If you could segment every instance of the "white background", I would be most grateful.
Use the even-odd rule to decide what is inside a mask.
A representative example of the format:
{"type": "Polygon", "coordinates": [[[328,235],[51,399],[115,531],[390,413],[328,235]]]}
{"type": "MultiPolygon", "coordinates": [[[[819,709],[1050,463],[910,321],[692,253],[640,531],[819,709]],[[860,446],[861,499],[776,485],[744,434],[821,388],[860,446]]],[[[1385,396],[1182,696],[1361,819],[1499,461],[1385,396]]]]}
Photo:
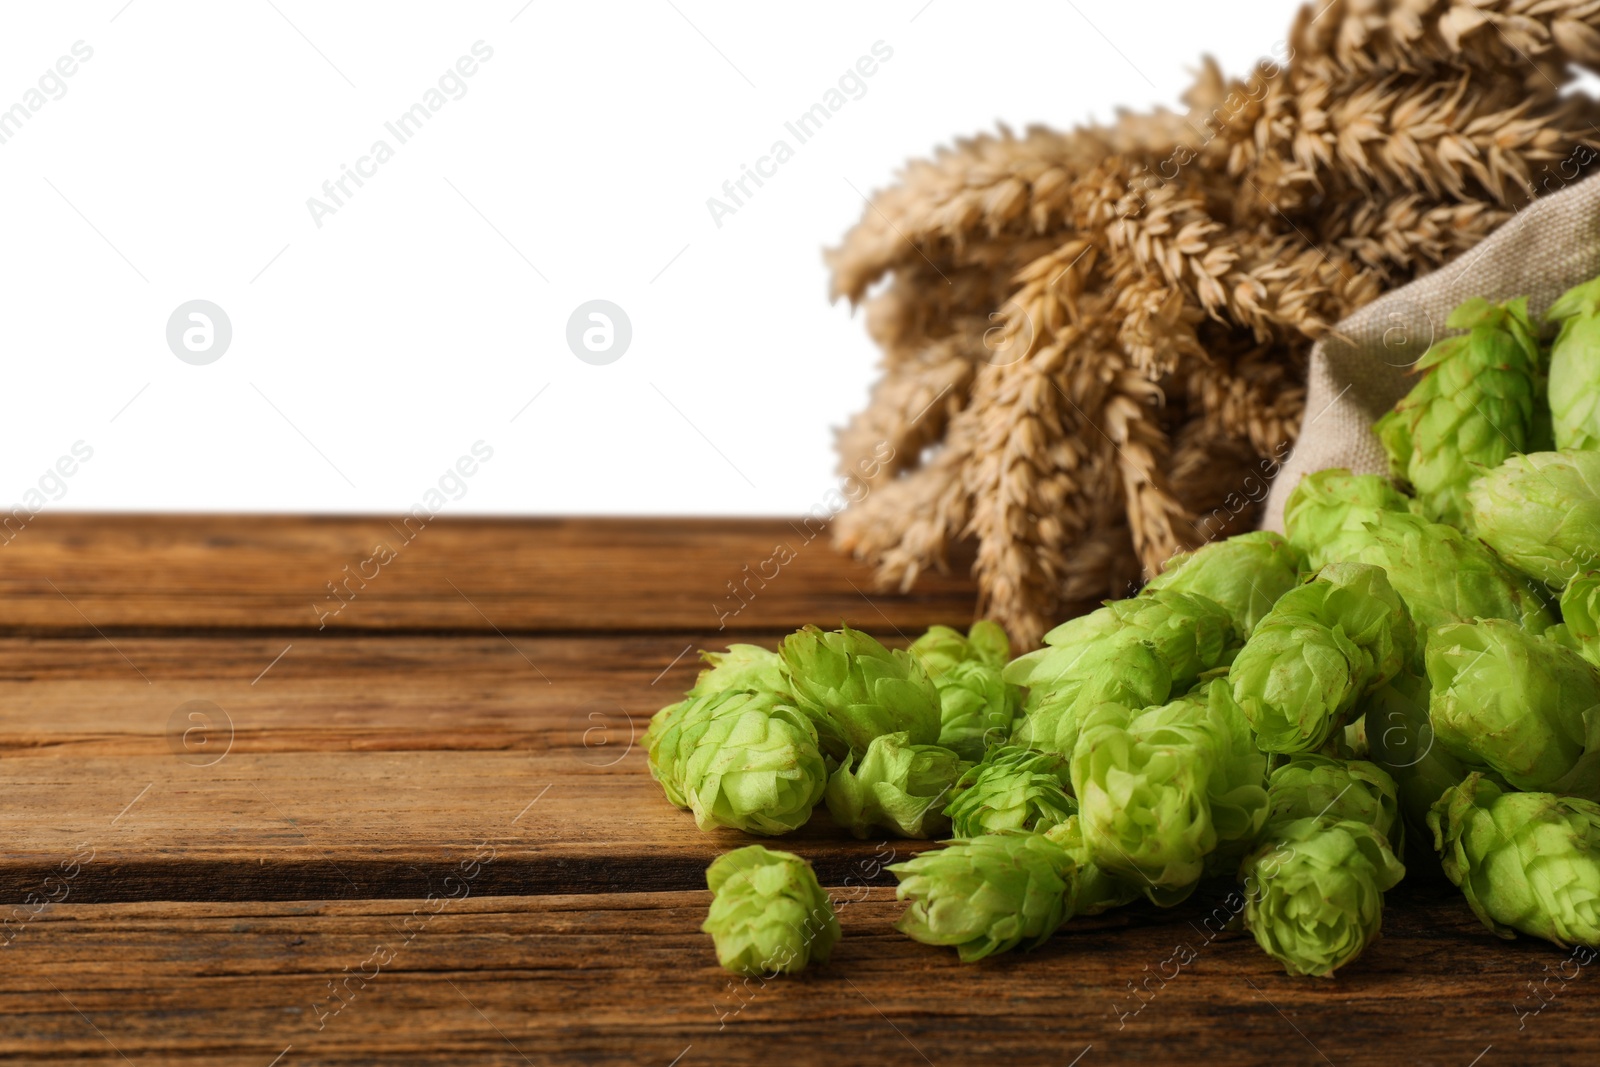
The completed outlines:
{"type": "Polygon", "coordinates": [[[0,110],[15,104],[79,40],[94,54],[0,149],[0,193],[6,206],[0,281],[6,417],[0,421],[0,505],[17,501],[80,439],[93,449],[50,508],[363,512],[407,510],[477,440],[495,451],[449,508],[454,513],[798,513],[821,501],[833,484],[832,431],[865,402],[878,358],[858,313],[829,301],[821,250],[837,241],[905,160],[977,131],[1111,119],[1118,107],[1176,106],[1202,52],[1243,73],[1286,34],[1294,0],[1202,4],[1167,2],[985,3],[951,0],[776,5],[689,0],[436,4],[108,0],[104,3],[8,5],[0,27],[0,110]],[[854,98],[719,229],[705,203],[786,131],[880,40],[894,52],[854,98]],[[231,348],[208,366],[184,364],[166,347],[166,320],[179,304],[198,297],[220,304],[233,323],[231,348]],[[568,315],[594,297],[618,303],[633,322],[629,351],[606,367],[581,363],[565,344],[568,315]],[[481,39],[494,55],[408,144],[384,131],[481,39]],[[305,202],[382,137],[396,154],[318,229],[305,202]]]}

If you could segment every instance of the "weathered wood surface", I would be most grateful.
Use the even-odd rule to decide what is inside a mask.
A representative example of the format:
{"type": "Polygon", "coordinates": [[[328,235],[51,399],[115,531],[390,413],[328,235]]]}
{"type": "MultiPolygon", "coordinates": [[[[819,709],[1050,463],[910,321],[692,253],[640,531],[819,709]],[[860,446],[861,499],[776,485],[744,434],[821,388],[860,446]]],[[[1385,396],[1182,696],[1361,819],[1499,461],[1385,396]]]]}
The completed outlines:
{"type": "MultiPolygon", "coordinates": [[[[648,774],[639,740],[652,713],[690,685],[709,635],[372,637],[326,633],[312,636],[0,638],[0,841],[0,900],[30,891],[80,845],[96,851],[78,878],[77,900],[235,900],[415,896],[480,841],[502,850],[485,886],[495,892],[533,893],[697,888],[712,857],[745,841],[736,831],[700,833],[689,815],[670,807],[648,774]]],[[[841,877],[875,846],[839,835],[823,812],[797,837],[824,874],[841,877]]]]}
{"type": "Polygon", "coordinates": [[[1081,920],[1038,951],[967,966],[896,934],[891,889],[846,895],[840,914],[845,933],[832,961],[797,978],[744,984],[719,970],[699,929],[709,893],[685,892],[523,897],[478,895],[466,881],[455,899],[279,903],[58,905],[19,930],[0,969],[0,1057],[12,1062],[180,1063],[225,1065],[356,1064],[796,1064],[1202,1064],[1473,1065],[1594,1062],[1600,985],[1587,968],[1571,980],[1550,979],[1542,1012],[1530,988],[1559,968],[1562,953],[1526,942],[1504,944],[1484,931],[1449,892],[1424,887],[1393,908],[1387,935],[1338,981],[1292,980],[1241,934],[1210,935],[1205,904],[1081,920]]]}
{"type": "Polygon", "coordinates": [[[0,532],[0,629],[84,633],[125,629],[199,630],[208,628],[599,632],[791,629],[810,621],[884,630],[913,627],[927,619],[963,621],[972,615],[974,597],[962,563],[952,575],[926,574],[913,593],[888,595],[875,590],[870,569],[838,556],[829,545],[829,529],[820,519],[439,519],[232,516],[70,515],[47,513],[21,530],[0,532]]]}
{"type": "MultiPolygon", "coordinates": [[[[727,643],[709,604],[746,561],[763,559],[780,522],[595,521],[434,523],[323,631],[306,592],[336,574],[384,520],[53,517],[32,526],[0,552],[0,841],[0,1061],[229,1064],[820,1063],[1114,1062],[1499,1064],[1597,1062],[1595,975],[1550,946],[1491,937],[1450,887],[1413,879],[1392,894],[1385,937],[1336,981],[1291,980],[1245,936],[1212,933],[1223,886],[1205,886],[1190,905],[1164,912],[1142,907],[1078,923],[1039,952],[970,967],[897,935],[883,862],[918,845],[844,840],[822,816],[783,844],[812,858],[841,899],[846,935],[833,962],[802,977],[741,989],[717,968],[702,933],[704,864],[743,836],[699,833],[650,783],[637,742],[648,717],[693,678],[695,647],[727,643]]],[[[770,641],[804,621],[849,621],[897,642],[929,623],[970,617],[971,589],[948,579],[911,598],[882,593],[820,542],[803,549],[739,616],[737,638],[770,641]]]]}

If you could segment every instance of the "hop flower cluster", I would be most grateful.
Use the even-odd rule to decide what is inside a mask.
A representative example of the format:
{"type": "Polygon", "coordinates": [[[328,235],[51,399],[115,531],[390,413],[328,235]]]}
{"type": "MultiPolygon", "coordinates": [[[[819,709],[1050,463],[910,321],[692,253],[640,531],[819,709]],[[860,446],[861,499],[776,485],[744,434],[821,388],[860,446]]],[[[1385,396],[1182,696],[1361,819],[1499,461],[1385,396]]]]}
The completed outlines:
{"type": "Polygon", "coordinates": [[[1405,823],[1439,852],[1444,870],[1486,925],[1507,937],[1518,931],[1565,944],[1600,946],[1600,821],[1600,455],[1595,412],[1600,409],[1600,284],[1600,279],[1576,286],[1551,306],[1549,326],[1530,315],[1522,299],[1497,306],[1470,300],[1451,316],[1449,325],[1467,332],[1438,341],[1420,363],[1418,385],[1376,426],[1399,484],[1327,470],[1304,480],[1285,509],[1290,537],[1325,574],[1344,560],[1383,567],[1415,623],[1420,640],[1409,663],[1369,690],[1356,704],[1372,759],[1393,774],[1405,823]]]}
{"type": "MultiPolygon", "coordinates": [[[[822,801],[841,832],[949,839],[894,865],[904,933],[972,960],[1039,944],[1077,919],[1142,898],[1161,908],[1186,899],[1204,877],[1234,877],[1243,885],[1242,921],[1260,947],[1295,975],[1328,977],[1352,965],[1381,936],[1385,897],[1430,847],[1473,911],[1495,932],[1600,948],[1600,518],[1600,388],[1600,280],[1572,290],[1543,323],[1523,303],[1470,302],[1449,319],[1455,329],[1418,362],[1416,387],[1377,428],[1392,461],[1389,476],[1322,470],[1296,485],[1285,510],[1287,535],[1243,533],[1180,555],[1141,591],[1048,629],[1043,646],[1013,659],[1004,630],[982,621],[966,633],[936,626],[900,650],[855,630],[801,629],[774,651],[742,644],[714,654],[684,699],[658,712],[647,734],[649,768],[671,803],[691,810],[699,826],[775,836],[800,828],[822,801]]],[[[707,873],[714,899],[706,925],[724,967],[748,973],[792,971],[827,959],[841,929],[815,874],[802,857],[751,846],[721,857],[707,873]]],[[[1476,45],[1460,27],[1431,51],[1410,31],[1431,24],[1420,16],[1401,29],[1413,64],[1444,63],[1476,45]]],[[[1540,16],[1497,28],[1539,36],[1540,16]]],[[[1493,19],[1498,0],[1480,0],[1474,18],[1493,19]]]]}
{"type": "MultiPolygon", "coordinates": [[[[1257,503],[1299,431],[1310,345],[1355,308],[1467,251],[1549,185],[1540,175],[1596,141],[1600,103],[1566,90],[1574,66],[1600,62],[1600,9],[1587,0],[1454,0],[1392,4],[1318,0],[1303,7],[1280,50],[1237,79],[1205,61],[1181,111],[1123,116],[1110,126],[977,136],[908,166],[896,185],[878,193],[829,260],[835,295],[867,303],[867,328],[884,353],[882,380],[838,440],[840,472],[869,487],[835,524],[838,545],[875,565],[886,583],[908,586],[971,539],[985,608],[1025,649],[1082,600],[1118,593],[1181,549],[1253,526],[1257,503]]],[[[1482,430],[1460,453],[1488,462],[1541,444],[1518,437],[1528,402],[1525,339],[1516,373],[1475,377],[1488,337],[1465,358],[1442,361],[1434,389],[1446,403],[1419,425],[1402,415],[1413,448],[1404,462],[1437,517],[1460,507],[1460,470],[1431,470],[1415,449],[1482,430]],[[1509,446],[1487,424],[1512,415],[1509,446]],[[1519,380],[1504,398],[1484,391],[1503,378],[1519,380]]],[[[1552,365],[1552,380],[1592,387],[1600,371],[1594,356],[1552,365]]],[[[1592,326],[1592,295],[1573,300],[1566,336],[1577,344],[1592,326]]],[[[1599,431],[1592,401],[1559,409],[1561,426],[1599,431]]]]}

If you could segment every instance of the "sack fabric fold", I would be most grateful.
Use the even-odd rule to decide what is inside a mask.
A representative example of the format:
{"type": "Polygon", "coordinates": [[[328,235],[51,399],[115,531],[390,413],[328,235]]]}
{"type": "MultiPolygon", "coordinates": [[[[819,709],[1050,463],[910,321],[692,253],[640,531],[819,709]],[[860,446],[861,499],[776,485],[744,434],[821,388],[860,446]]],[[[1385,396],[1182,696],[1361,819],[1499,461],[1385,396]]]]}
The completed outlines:
{"type": "MultiPolygon", "coordinates": [[[[1383,296],[1345,318],[1312,349],[1305,412],[1298,441],[1271,487],[1261,526],[1282,533],[1283,508],[1290,492],[1305,474],[1332,467],[1345,467],[1356,473],[1387,473],[1389,461],[1371,427],[1416,384],[1414,365],[1432,343],[1450,333],[1445,324],[1453,308],[1475,296],[1498,302],[1527,295],[1530,312],[1540,316],[1566,289],[1600,275],[1600,173],[1535,199],[1476,246],[1441,268],[1383,296]]],[[[1572,165],[1591,164],[1600,157],[1591,152],[1572,165]]]]}

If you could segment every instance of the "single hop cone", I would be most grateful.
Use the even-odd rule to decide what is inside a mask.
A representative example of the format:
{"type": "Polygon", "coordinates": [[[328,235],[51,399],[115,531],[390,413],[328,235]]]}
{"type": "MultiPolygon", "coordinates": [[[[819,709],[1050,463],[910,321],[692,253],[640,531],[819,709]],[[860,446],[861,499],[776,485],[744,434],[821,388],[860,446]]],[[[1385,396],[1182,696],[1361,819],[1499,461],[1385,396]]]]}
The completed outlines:
{"type": "Polygon", "coordinates": [[[1547,319],[1561,322],[1560,332],[1551,346],[1547,390],[1552,415],[1554,444],[1557,449],[1594,449],[1600,446],[1600,277],[1577,286],[1562,295],[1546,312],[1547,319]]]}
{"type": "Polygon", "coordinates": [[[1257,735],[1257,742],[1264,751],[1293,752],[1315,749],[1325,743],[1337,727],[1343,725],[1362,692],[1360,681],[1360,650],[1340,631],[1302,620],[1274,621],[1269,616],[1254,634],[1229,670],[1235,698],[1246,712],[1257,735]]]}
{"type": "Polygon", "coordinates": [[[1467,765],[1491,768],[1520,790],[1568,792],[1600,801],[1600,673],[1577,652],[1502,620],[1484,620],[1479,623],[1444,626],[1429,634],[1426,657],[1430,689],[1429,717],[1441,746],[1467,765]]]}
{"type": "Polygon", "coordinates": [[[996,668],[1003,667],[1010,658],[1010,642],[1003,629],[990,620],[978,620],[965,635],[947,626],[935,625],[911,644],[909,651],[937,682],[938,676],[958,663],[973,662],[996,668]]]}
{"type": "Polygon", "coordinates": [[[1256,732],[1258,747],[1270,752],[1301,752],[1319,748],[1345,726],[1361,696],[1391,680],[1414,655],[1416,639],[1411,616],[1381,568],[1364,564],[1330,564],[1311,582],[1285,593],[1264,617],[1230,667],[1229,678],[1233,695],[1256,732]]]}
{"type": "Polygon", "coordinates": [[[951,832],[955,837],[968,838],[1005,831],[1045,831],[1068,820],[1079,808],[1068,792],[1070,776],[1064,756],[1012,746],[1000,746],[990,751],[982,762],[968,769],[953,786],[945,812],[951,820],[951,832]]]}
{"type": "Polygon", "coordinates": [[[1145,585],[1144,594],[1165,590],[1193,594],[1214,601],[1229,612],[1238,635],[1246,638],[1278,599],[1298,583],[1299,572],[1304,566],[1303,555],[1282,536],[1268,531],[1253,531],[1207,545],[1191,553],[1180,554],[1169,560],[1162,573],[1145,585]]]}
{"type": "Polygon", "coordinates": [[[1380,934],[1384,892],[1399,883],[1405,872],[1384,835],[1363,821],[1334,819],[1324,816],[1271,824],[1262,845],[1244,861],[1240,873],[1245,886],[1245,924],[1261,947],[1294,975],[1328,976],[1357,957],[1380,934]]]}
{"type": "Polygon", "coordinates": [[[1412,502],[1385,477],[1378,475],[1355,475],[1343,468],[1329,468],[1305,476],[1293,489],[1284,507],[1284,523],[1288,542],[1306,556],[1311,567],[1319,568],[1328,560],[1318,556],[1319,550],[1346,534],[1362,534],[1367,523],[1376,520],[1380,512],[1409,512],[1412,502]]]}
{"type": "Polygon", "coordinates": [[[904,732],[874,738],[858,765],[852,766],[854,756],[848,756],[830,778],[824,798],[832,818],[859,839],[867,838],[875,826],[907,838],[931,838],[945,834],[950,822],[942,813],[948,792],[968,766],[956,753],[936,745],[910,745],[904,732]]]}
{"type": "Polygon", "coordinates": [[[1014,743],[1071,756],[1074,751],[1081,717],[1099,703],[1112,702],[1135,708],[1165,704],[1173,695],[1185,693],[1197,683],[1201,674],[1223,664],[1236,647],[1238,638],[1229,611],[1209,598],[1172,590],[1157,590],[1134,598],[1109,602],[1098,610],[1057,626],[1045,635],[1045,647],[1015,659],[1003,672],[1006,680],[1029,689],[1012,738],[1014,743]]]}
{"type": "Polygon", "coordinates": [[[1365,823],[1398,845],[1401,833],[1399,793],[1395,780],[1380,765],[1364,760],[1345,760],[1314,753],[1303,753],[1292,756],[1269,776],[1269,824],[1286,823],[1309,817],[1328,817],[1365,823]]]}
{"type": "Polygon", "coordinates": [[[707,886],[715,894],[702,930],[712,935],[720,965],[731,971],[747,975],[797,973],[814,960],[825,963],[841,933],[833,907],[808,862],[793,854],[752,845],[719,856],[706,871],[707,886]]]}
{"type": "Polygon", "coordinates": [[[726,691],[691,699],[658,713],[648,732],[650,769],[673,803],[691,808],[701,831],[720,826],[766,835],[783,834],[804,825],[825,790],[828,774],[811,720],[773,694],[743,691],[726,691]]]}
{"type": "Polygon", "coordinates": [[[1096,865],[1138,884],[1154,903],[1167,907],[1188,897],[1219,847],[1236,862],[1240,851],[1257,835],[1267,816],[1266,759],[1250,742],[1249,728],[1223,682],[1219,680],[1171,704],[1139,712],[1113,703],[1099,705],[1086,717],[1070,767],[1084,840],[1096,865]]]}
{"type": "Polygon", "coordinates": [[[975,961],[1023,945],[1030,948],[1045,942],[1069,917],[1077,870],[1071,853],[1042,834],[1003,833],[956,841],[888,868],[901,880],[896,897],[912,902],[896,924],[898,929],[924,944],[956,947],[963,963],[975,961]]]}
{"type": "Polygon", "coordinates": [[[1337,562],[1360,562],[1383,568],[1393,589],[1400,595],[1420,633],[1449,623],[1470,622],[1478,618],[1499,618],[1514,621],[1533,633],[1541,633],[1554,623],[1542,595],[1527,578],[1508,567],[1485,545],[1452,526],[1430,522],[1415,514],[1381,510],[1372,513],[1359,531],[1347,531],[1308,552],[1311,565],[1318,568],[1337,562]]]}
{"type": "Polygon", "coordinates": [[[948,627],[934,626],[912,643],[908,651],[924,667],[939,694],[941,721],[938,743],[971,761],[979,760],[990,746],[1008,739],[1020,702],[1020,687],[1005,681],[1001,675],[1009,658],[1010,644],[1005,632],[990,620],[979,620],[965,636],[948,627]]]}
{"type": "Polygon", "coordinates": [[[1468,494],[1477,535],[1515,569],[1560,591],[1569,580],[1589,570],[1600,569],[1600,451],[1544,452],[1513,456],[1478,480],[1468,494]]]}
{"type": "Polygon", "coordinates": [[[1458,307],[1446,322],[1452,328],[1470,331],[1435,343],[1416,364],[1425,377],[1373,428],[1388,453],[1392,473],[1411,484],[1428,518],[1464,528],[1471,526],[1465,494],[1481,470],[1497,466],[1510,455],[1534,448],[1541,359],[1536,329],[1528,316],[1525,297],[1498,306],[1478,297],[1458,307]]]}
{"type": "Polygon", "coordinates": [[[1268,784],[1269,819],[1255,850],[1241,864],[1240,875],[1246,890],[1245,924],[1260,945],[1292,974],[1326,976],[1355,959],[1378,934],[1381,927],[1383,893],[1397,884],[1405,872],[1392,846],[1400,832],[1398,787],[1378,765],[1358,760],[1346,761],[1316,754],[1298,754],[1272,772],[1268,784]]]}
{"type": "Polygon", "coordinates": [[[1517,931],[1565,946],[1600,947],[1600,806],[1591,801],[1547,793],[1505,791],[1481,774],[1473,774],[1437,801],[1429,817],[1447,877],[1461,888],[1476,915],[1494,932],[1509,939],[1517,931]]]}
{"type": "Polygon", "coordinates": [[[784,675],[780,658],[772,651],[751,644],[732,644],[724,653],[701,651],[701,659],[709,665],[700,671],[694,686],[685,694],[691,697],[708,695],[727,690],[775,693],[785,697],[784,703],[794,704],[784,675]]]}
{"type": "Polygon", "coordinates": [[[873,739],[887,733],[907,732],[910,744],[937,744],[942,719],[938,692],[920,664],[905,650],[890,650],[865,633],[847,628],[829,633],[809,625],[784,639],[778,653],[797,706],[814,721],[823,749],[836,760],[843,760],[849,752],[862,757],[873,739]]]}

